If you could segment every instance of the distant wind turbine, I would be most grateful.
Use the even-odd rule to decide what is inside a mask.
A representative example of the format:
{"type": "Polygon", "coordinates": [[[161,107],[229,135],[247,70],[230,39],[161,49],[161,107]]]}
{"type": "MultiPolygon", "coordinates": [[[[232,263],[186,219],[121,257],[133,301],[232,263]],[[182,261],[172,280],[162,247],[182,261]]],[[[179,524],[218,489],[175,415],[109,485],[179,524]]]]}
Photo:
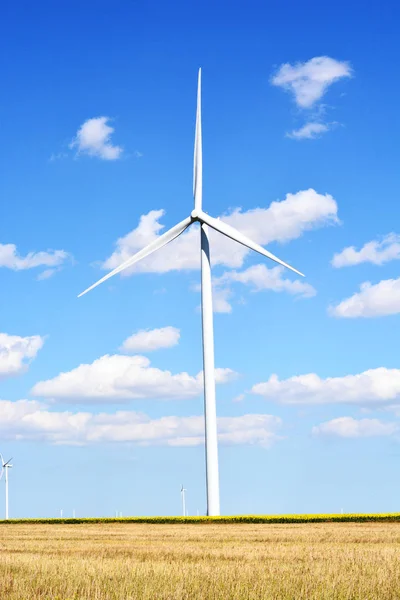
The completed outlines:
{"type": "Polygon", "coordinates": [[[149,255],[160,249],[183,233],[186,229],[195,223],[199,223],[201,227],[201,300],[202,322],[204,397],[205,427],[206,469],[207,503],[207,515],[212,516],[220,515],[217,424],[215,390],[214,341],[213,326],[212,291],[209,234],[208,227],[253,250],[302,276],[304,275],[231,226],[210,216],[202,210],[202,137],[201,114],[201,69],[199,69],[198,82],[196,124],[194,155],[194,179],[193,183],[194,209],[188,217],[157,238],[146,247],[135,254],[80,294],[80,297],[118,273],[122,272],[149,255]]]}
{"type": "Polygon", "coordinates": [[[8,473],[8,469],[14,467],[11,463],[12,458],[11,458],[6,462],[5,463],[3,457],[0,453],[1,467],[1,469],[0,480],[3,475],[4,472],[5,476],[5,519],[8,520],[9,518],[9,494],[8,473]]]}
{"type": "Polygon", "coordinates": [[[181,490],[182,503],[183,515],[184,517],[187,516],[186,513],[186,501],[185,494],[187,490],[184,487],[182,483],[181,490]]]}

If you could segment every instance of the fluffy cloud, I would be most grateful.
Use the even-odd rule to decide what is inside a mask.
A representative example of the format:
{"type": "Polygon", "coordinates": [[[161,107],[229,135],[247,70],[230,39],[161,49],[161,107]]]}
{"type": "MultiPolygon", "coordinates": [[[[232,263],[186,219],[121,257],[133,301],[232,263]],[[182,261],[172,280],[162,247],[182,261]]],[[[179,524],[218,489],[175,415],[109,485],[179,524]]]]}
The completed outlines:
{"type": "Polygon", "coordinates": [[[44,339],[38,335],[25,337],[15,336],[9,335],[4,333],[0,333],[0,379],[20,374],[26,370],[30,361],[34,359],[44,343],[44,339]]]}
{"type": "Polygon", "coordinates": [[[21,256],[19,255],[15,244],[0,244],[0,267],[4,267],[16,271],[24,270],[39,267],[57,267],[63,264],[67,259],[71,258],[69,253],[68,253],[63,250],[52,250],[36,252],[30,252],[25,256],[21,256]]]}
{"type": "Polygon", "coordinates": [[[101,116],[103,117],[92,118],[85,121],[78,130],[76,136],[70,144],[70,148],[76,148],[78,154],[85,154],[107,160],[115,160],[121,157],[123,150],[120,146],[112,145],[110,138],[115,129],[108,124],[109,117],[101,116]]]}
{"type": "Polygon", "coordinates": [[[356,293],[352,296],[344,300],[337,305],[329,307],[328,311],[331,316],[342,318],[355,318],[360,317],[369,318],[400,313],[400,279],[395,279],[383,280],[374,285],[369,282],[364,282],[360,287],[360,292],[356,293]]]}
{"type": "Polygon", "coordinates": [[[380,241],[373,240],[367,243],[358,251],[354,246],[344,248],[342,252],[335,254],[332,260],[332,265],[336,268],[357,265],[363,263],[371,263],[377,265],[381,265],[392,260],[400,259],[400,236],[396,234],[392,233],[387,235],[380,241]]]}
{"type": "MultiPolygon", "coordinates": [[[[144,414],[128,411],[119,411],[113,414],[82,412],[73,413],[69,411],[59,412],[49,410],[47,406],[38,402],[25,400],[11,402],[2,400],[0,404],[0,434],[2,439],[15,440],[39,440],[57,444],[87,444],[111,442],[129,442],[141,445],[196,446],[204,443],[204,418],[200,416],[180,417],[170,416],[153,419],[144,414]]],[[[218,419],[219,440],[223,443],[232,444],[255,444],[267,447],[279,438],[277,431],[281,425],[281,419],[271,415],[249,414],[237,417],[222,417],[218,419]]]]}
{"type": "Polygon", "coordinates": [[[280,380],[276,374],[272,375],[268,381],[254,385],[251,391],[255,394],[260,395],[267,399],[281,403],[294,405],[305,404],[350,404],[366,406],[371,405],[394,404],[400,397],[400,369],[389,369],[383,367],[365,371],[355,375],[348,375],[341,377],[331,377],[324,379],[313,373],[291,377],[285,380],[280,380]]]}
{"type": "Polygon", "coordinates": [[[283,266],[268,268],[263,264],[257,264],[241,272],[235,271],[226,272],[219,278],[215,281],[219,285],[223,285],[227,283],[238,282],[252,286],[255,291],[267,290],[271,290],[276,292],[280,292],[284,291],[290,294],[305,297],[311,297],[315,295],[316,291],[311,285],[298,280],[292,280],[284,278],[283,275],[286,270],[283,266]]]}
{"type": "Polygon", "coordinates": [[[124,341],[121,347],[121,351],[126,352],[149,352],[159,349],[172,347],[178,344],[180,337],[180,330],[171,326],[150,330],[141,330],[131,336],[124,341]]]}
{"type": "Polygon", "coordinates": [[[326,56],[315,57],[304,63],[299,62],[293,65],[286,63],[281,65],[271,81],[273,85],[281,87],[293,94],[296,104],[302,108],[310,108],[323,97],[329,86],[340,79],[346,77],[350,77],[352,72],[349,63],[344,61],[338,61],[326,56]]]}
{"type": "Polygon", "coordinates": [[[231,290],[227,287],[221,288],[214,285],[213,288],[213,312],[218,313],[224,313],[228,314],[232,312],[232,306],[229,301],[230,297],[233,295],[231,290]]]}
{"type": "Polygon", "coordinates": [[[320,436],[330,436],[346,438],[357,438],[391,436],[398,430],[398,426],[394,423],[386,423],[376,419],[369,419],[367,418],[358,420],[351,417],[341,417],[323,423],[312,428],[312,434],[320,436]]]}
{"type": "MultiPolygon", "coordinates": [[[[237,208],[227,215],[223,216],[222,220],[231,225],[263,246],[273,242],[287,242],[297,238],[307,231],[320,227],[337,223],[337,205],[333,197],[328,194],[320,194],[311,188],[292,194],[288,194],[284,200],[272,202],[267,209],[258,208],[246,211],[237,208]]],[[[130,275],[134,272],[152,272],[163,273],[174,270],[189,270],[198,269],[200,265],[200,254],[199,250],[200,238],[198,229],[193,225],[190,229],[160,251],[155,253],[123,272],[122,276],[130,275]]],[[[164,210],[156,210],[142,216],[138,226],[125,236],[117,240],[115,252],[102,264],[104,269],[112,269],[157,238],[164,226],[159,221],[164,215],[164,210]]],[[[211,230],[211,258],[214,265],[222,265],[232,268],[240,268],[249,252],[247,248],[211,230]]]]}
{"type": "Polygon", "coordinates": [[[315,139],[330,130],[330,126],[327,124],[315,122],[309,122],[300,128],[287,133],[286,136],[293,139],[315,139]]]}
{"type": "MultiPolygon", "coordinates": [[[[78,367],[68,372],[62,373],[50,380],[39,382],[34,386],[31,392],[35,397],[52,398],[65,402],[76,403],[106,402],[111,401],[122,402],[134,399],[147,399],[151,398],[162,399],[174,398],[179,399],[197,397],[203,390],[203,376],[202,371],[194,377],[185,372],[174,374],[151,366],[148,358],[143,356],[105,355],[90,364],[82,364],[78,367]]],[[[236,373],[230,369],[215,369],[216,383],[226,383],[236,377],[236,373]]]]}

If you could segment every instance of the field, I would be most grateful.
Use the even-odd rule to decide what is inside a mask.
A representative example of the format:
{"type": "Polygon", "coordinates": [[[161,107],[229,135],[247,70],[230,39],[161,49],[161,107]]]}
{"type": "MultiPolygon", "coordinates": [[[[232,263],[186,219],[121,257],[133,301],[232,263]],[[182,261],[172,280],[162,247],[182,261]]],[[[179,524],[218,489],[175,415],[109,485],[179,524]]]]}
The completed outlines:
{"type": "Polygon", "coordinates": [[[400,522],[379,522],[375,523],[240,524],[154,524],[110,523],[84,524],[5,524],[0,526],[0,600],[127,600],[205,599],[322,600],[341,599],[383,600],[400,598],[400,522]]]}

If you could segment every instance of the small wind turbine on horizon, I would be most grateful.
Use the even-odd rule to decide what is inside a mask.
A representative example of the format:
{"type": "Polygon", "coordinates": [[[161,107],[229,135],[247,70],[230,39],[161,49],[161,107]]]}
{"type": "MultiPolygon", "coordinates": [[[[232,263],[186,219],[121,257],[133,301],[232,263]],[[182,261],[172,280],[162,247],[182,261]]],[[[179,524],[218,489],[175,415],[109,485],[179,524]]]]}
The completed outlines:
{"type": "Polygon", "coordinates": [[[187,491],[182,484],[181,489],[182,504],[183,514],[184,517],[187,516],[186,511],[186,503],[185,492],[187,491]]]}
{"type": "Polygon", "coordinates": [[[302,276],[304,275],[243,234],[224,222],[210,216],[202,210],[202,137],[201,114],[201,69],[199,69],[198,81],[196,124],[194,154],[193,192],[194,196],[194,209],[189,216],[152,242],[81,293],[78,297],[82,296],[111,277],[125,270],[175,239],[194,223],[200,223],[201,251],[201,302],[202,324],[204,393],[206,467],[207,506],[207,516],[216,516],[220,514],[217,424],[216,409],[215,386],[214,345],[213,323],[212,292],[209,234],[208,227],[249,248],[302,276]]]}
{"type": "Polygon", "coordinates": [[[1,470],[0,479],[2,478],[3,474],[5,474],[5,519],[8,520],[9,518],[9,494],[8,473],[8,469],[14,467],[11,463],[12,458],[11,458],[6,462],[5,463],[3,457],[0,453],[1,466],[1,470]]]}

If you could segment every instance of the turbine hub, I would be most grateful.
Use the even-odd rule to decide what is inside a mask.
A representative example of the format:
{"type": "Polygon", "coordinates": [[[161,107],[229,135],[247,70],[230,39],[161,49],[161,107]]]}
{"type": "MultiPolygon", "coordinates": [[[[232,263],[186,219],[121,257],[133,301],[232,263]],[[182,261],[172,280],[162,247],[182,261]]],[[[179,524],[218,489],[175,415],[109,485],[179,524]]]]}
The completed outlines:
{"type": "Polygon", "coordinates": [[[195,208],[191,213],[191,218],[194,220],[198,220],[199,218],[199,214],[197,210],[195,208]]]}

